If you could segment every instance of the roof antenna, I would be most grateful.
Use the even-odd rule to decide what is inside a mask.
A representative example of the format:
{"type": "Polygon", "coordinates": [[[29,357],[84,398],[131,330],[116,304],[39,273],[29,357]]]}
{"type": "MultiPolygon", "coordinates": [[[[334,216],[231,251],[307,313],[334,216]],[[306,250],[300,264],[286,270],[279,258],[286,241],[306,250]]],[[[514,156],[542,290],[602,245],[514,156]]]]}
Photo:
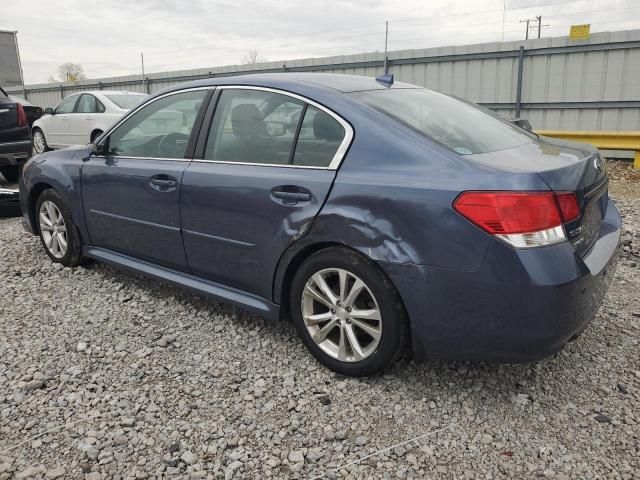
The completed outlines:
{"type": "Polygon", "coordinates": [[[382,84],[388,88],[392,86],[394,82],[394,78],[393,74],[385,74],[378,76],[376,79],[376,81],[382,84]]]}
{"type": "Polygon", "coordinates": [[[392,86],[394,82],[393,74],[388,74],[388,55],[387,51],[388,41],[388,31],[389,23],[390,22],[386,21],[385,36],[385,41],[384,64],[384,74],[376,78],[376,81],[383,84],[388,88],[392,86]]]}

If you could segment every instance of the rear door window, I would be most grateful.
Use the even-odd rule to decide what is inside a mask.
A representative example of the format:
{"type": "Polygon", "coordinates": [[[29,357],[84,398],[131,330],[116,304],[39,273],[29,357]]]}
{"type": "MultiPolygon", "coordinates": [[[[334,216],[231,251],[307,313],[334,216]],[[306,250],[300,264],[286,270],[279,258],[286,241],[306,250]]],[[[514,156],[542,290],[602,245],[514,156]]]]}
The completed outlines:
{"type": "Polygon", "coordinates": [[[285,95],[266,91],[243,89],[223,89],[219,99],[206,146],[204,158],[208,160],[232,162],[277,165],[285,165],[290,164],[298,123],[305,104],[301,101],[285,95]]]}
{"type": "Polygon", "coordinates": [[[96,98],[92,95],[88,94],[83,94],[80,98],[76,111],[78,113],[98,113],[98,107],[96,98]]]}
{"type": "Polygon", "coordinates": [[[328,167],[336,154],[345,136],[345,130],[343,126],[329,114],[315,107],[310,105],[306,110],[300,131],[292,164],[302,166],[328,167]]]}

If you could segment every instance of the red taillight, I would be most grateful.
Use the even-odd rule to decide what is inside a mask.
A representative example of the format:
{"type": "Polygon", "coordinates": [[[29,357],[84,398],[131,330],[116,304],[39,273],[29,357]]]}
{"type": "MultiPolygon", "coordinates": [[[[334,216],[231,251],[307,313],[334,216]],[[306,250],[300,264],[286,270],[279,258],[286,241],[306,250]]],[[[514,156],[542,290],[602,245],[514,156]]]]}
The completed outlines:
{"type": "Polygon", "coordinates": [[[562,223],[579,216],[579,209],[574,193],[557,195],[552,192],[495,192],[464,192],[453,202],[454,209],[470,221],[487,232],[516,247],[532,247],[553,244],[566,239],[562,223]]]}
{"type": "Polygon", "coordinates": [[[453,207],[461,214],[484,230],[492,234],[507,234],[532,232],[555,227],[562,223],[559,214],[553,192],[465,192],[456,199],[453,207]]]}
{"type": "Polygon", "coordinates": [[[580,210],[575,193],[558,193],[556,197],[564,222],[569,222],[575,219],[580,216],[580,210]]]}
{"type": "Polygon", "coordinates": [[[18,103],[17,106],[17,114],[18,126],[21,127],[26,127],[28,122],[27,121],[27,116],[25,111],[22,105],[18,103]]]}

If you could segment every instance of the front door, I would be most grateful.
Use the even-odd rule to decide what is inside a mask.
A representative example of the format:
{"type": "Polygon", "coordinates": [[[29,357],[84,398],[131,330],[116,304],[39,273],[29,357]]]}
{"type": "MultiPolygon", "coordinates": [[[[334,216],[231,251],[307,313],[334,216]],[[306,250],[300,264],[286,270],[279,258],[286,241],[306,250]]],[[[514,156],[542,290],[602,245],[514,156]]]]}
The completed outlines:
{"type": "Polygon", "coordinates": [[[189,163],[190,151],[190,142],[197,116],[208,91],[201,89],[175,93],[160,98],[147,104],[130,116],[102,140],[101,144],[106,142],[107,152],[105,156],[92,156],[84,165],[82,171],[83,205],[86,223],[92,245],[109,249],[173,268],[187,270],[182,238],[179,201],[183,173],[189,163]]]}
{"type": "Polygon", "coordinates": [[[335,176],[335,169],[351,138],[350,126],[330,113],[297,97],[256,88],[222,88],[210,129],[200,137],[208,139],[200,160],[194,160],[185,171],[182,189],[182,226],[188,265],[194,273],[220,283],[254,293],[270,300],[274,272],[280,256],[291,243],[304,234],[319,211],[330,189],[335,176]]]}
{"type": "Polygon", "coordinates": [[[56,108],[53,115],[48,119],[49,127],[46,136],[47,141],[50,145],[61,146],[73,145],[70,136],[70,119],[73,114],[79,95],[71,95],[64,99],[56,108]]]}

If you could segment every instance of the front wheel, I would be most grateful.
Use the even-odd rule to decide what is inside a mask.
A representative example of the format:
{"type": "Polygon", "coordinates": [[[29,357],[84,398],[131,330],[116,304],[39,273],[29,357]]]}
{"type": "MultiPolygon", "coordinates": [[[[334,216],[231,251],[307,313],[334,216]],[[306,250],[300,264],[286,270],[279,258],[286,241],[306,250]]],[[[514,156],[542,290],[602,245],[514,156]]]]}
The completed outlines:
{"type": "Polygon", "coordinates": [[[34,149],[37,154],[43,153],[49,150],[44,134],[39,128],[35,128],[33,132],[33,143],[34,149]]]}
{"type": "Polygon", "coordinates": [[[377,265],[358,253],[345,248],[330,248],[314,254],[303,264],[294,277],[290,296],[292,317],[296,330],[307,347],[316,358],[327,367],[341,374],[352,376],[366,376],[378,373],[393,364],[403,351],[407,336],[407,324],[405,310],[393,285],[377,265]]]}
{"type": "Polygon", "coordinates": [[[43,192],[38,199],[36,210],[41,241],[48,256],[56,263],[60,263],[65,266],[72,267],[79,265],[82,260],[80,239],[72,219],[71,212],[62,198],[54,189],[48,189],[43,192]]]}

